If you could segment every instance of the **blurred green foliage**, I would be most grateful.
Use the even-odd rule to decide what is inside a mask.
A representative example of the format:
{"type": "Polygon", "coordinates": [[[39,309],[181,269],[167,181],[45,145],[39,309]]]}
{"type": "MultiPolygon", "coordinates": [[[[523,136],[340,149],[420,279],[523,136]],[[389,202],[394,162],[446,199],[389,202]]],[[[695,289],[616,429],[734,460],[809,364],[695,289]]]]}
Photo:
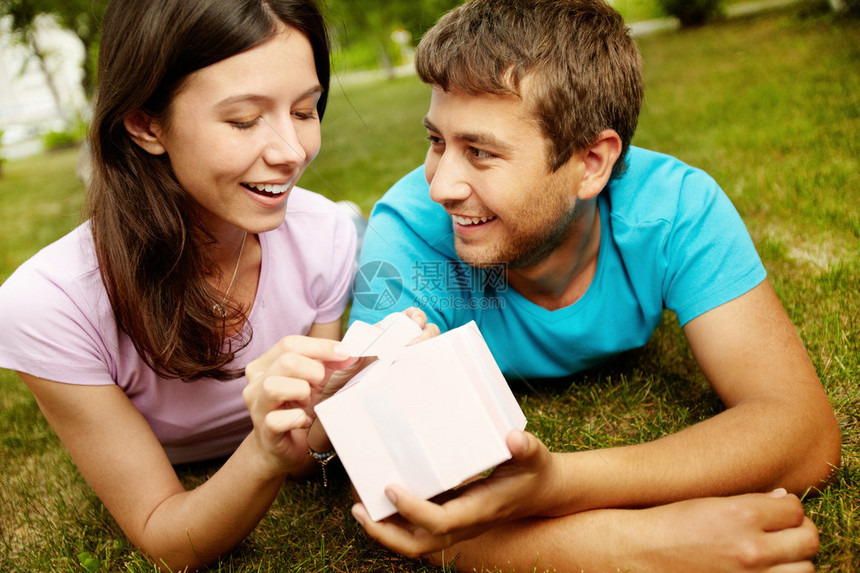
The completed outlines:
{"type": "Polygon", "coordinates": [[[677,17],[680,21],[682,26],[686,27],[700,25],[721,14],[724,4],[723,0],[659,0],[659,4],[665,13],[677,17]]]}

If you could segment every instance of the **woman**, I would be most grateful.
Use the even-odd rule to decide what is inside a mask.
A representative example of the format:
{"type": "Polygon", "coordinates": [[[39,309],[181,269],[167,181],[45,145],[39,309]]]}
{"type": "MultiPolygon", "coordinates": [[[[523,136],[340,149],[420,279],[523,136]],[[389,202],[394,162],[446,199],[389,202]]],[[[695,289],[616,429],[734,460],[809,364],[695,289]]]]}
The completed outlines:
{"type": "Polygon", "coordinates": [[[159,564],[175,570],[209,563],[244,538],[267,511],[285,477],[302,475],[328,457],[331,446],[313,416],[312,406],[359,366],[337,346],[354,265],[355,233],[351,222],[329,201],[294,185],[320,148],[320,126],[329,84],[328,44],[323,20],[312,0],[113,0],[105,15],[99,65],[99,90],[91,136],[94,169],[87,222],[25,263],[0,289],[0,366],[17,370],[82,473],[130,539],[159,564]],[[228,456],[227,462],[206,483],[186,493],[170,464],[228,456]]]}

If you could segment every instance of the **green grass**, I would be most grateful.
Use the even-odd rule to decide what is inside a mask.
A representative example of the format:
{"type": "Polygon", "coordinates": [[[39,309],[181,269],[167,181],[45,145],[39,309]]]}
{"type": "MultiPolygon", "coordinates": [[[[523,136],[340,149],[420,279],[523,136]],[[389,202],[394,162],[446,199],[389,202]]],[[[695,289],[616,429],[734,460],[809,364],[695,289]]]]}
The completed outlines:
{"type": "MultiPolygon", "coordinates": [[[[728,192],[748,224],[774,284],[807,347],[844,431],[844,466],[830,490],[806,502],[806,510],[820,528],[822,547],[817,563],[818,571],[860,571],[860,362],[858,358],[860,283],[858,275],[860,159],[860,26],[822,16],[800,19],[794,9],[762,17],[716,24],[697,30],[642,39],[648,91],[636,143],[678,156],[711,172],[728,192]]],[[[104,570],[152,571],[154,567],[124,541],[120,531],[76,470],[14,373],[0,372],[0,571],[85,571],[97,564],[104,570]]],[[[669,316],[646,348],[626,355],[606,367],[558,384],[518,391],[531,428],[555,450],[605,447],[651,440],[712,415],[722,408],[695,365],[673,317],[669,316]]],[[[323,152],[301,183],[337,199],[352,198],[366,209],[393,182],[423,159],[424,145],[420,120],[428,103],[428,90],[412,78],[379,85],[336,88],[324,122],[323,152]]],[[[318,480],[285,486],[271,510],[252,535],[211,569],[218,571],[429,571],[369,544],[349,514],[350,500],[345,475],[337,468],[327,489],[318,480]]],[[[74,177],[73,150],[5,163],[0,186],[0,281],[40,247],[74,226],[83,192],[74,177]]],[[[182,467],[180,473],[188,487],[201,482],[217,465],[182,467]]]]}
{"type": "Polygon", "coordinates": [[[0,282],[4,281],[14,269],[42,247],[63,235],[80,220],[81,204],[84,194],[83,186],[75,175],[77,149],[65,149],[25,160],[9,161],[4,163],[3,176],[0,180],[0,282]]]}
{"type": "Polygon", "coordinates": [[[347,199],[357,202],[367,213],[383,191],[405,174],[422,163],[426,149],[424,140],[426,134],[421,121],[429,102],[430,89],[410,76],[385,83],[354,86],[333,85],[331,98],[323,120],[323,144],[320,154],[302,177],[300,185],[324,194],[335,200],[347,199]]]}

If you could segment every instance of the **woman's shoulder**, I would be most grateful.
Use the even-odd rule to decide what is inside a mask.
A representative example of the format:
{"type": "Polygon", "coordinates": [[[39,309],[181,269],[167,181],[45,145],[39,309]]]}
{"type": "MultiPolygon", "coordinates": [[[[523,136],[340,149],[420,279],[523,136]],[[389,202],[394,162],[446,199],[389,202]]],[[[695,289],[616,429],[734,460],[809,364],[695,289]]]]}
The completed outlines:
{"type": "MultiPolygon", "coordinates": [[[[258,299],[272,302],[266,317],[271,320],[273,308],[284,308],[280,301],[289,301],[289,309],[283,309],[291,318],[285,317],[278,327],[282,332],[284,323],[289,322],[300,325],[299,332],[306,332],[313,322],[330,322],[341,315],[354,273],[356,246],[356,228],[345,209],[327,198],[307,190],[295,188],[291,194],[284,222],[276,229],[259,235],[263,252],[263,261],[258,299]],[[302,309],[307,310],[306,320],[297,318],[302,309]]],[[[255,339],[262,329],[255,325],[255,339]]],[[[267,325],[278,321],[267,320],[267,325]]]]}
{"type": "Polygon", "coordinates": [[[284,244],[289,248],[308,253],[320,250],[335,249],[355,247],[356,226],[353,222],[348,208],[312,191],[297,187],[293,189],[289,198],[285,220],[279,227],[266,235],[277,242],[284,244]]]}
{"type": "Polygon", "coordinates": [[[17,268],[3,285],[3,289],[21,282],[32,287],[42,283],[48,283],[61,288],[66,285],[76,283],[98,274],[98,265],[89,224],[84,223],[54,242],[44,247],[17,268]]]}
{"type": "Polygon", "coordinates": [[[290,193],[288,200],[287,212],[288,222],[290,216],[303,215],[312,215],[333,217],[339,213],[339,209],[334,201],[318,193],[299,187],[295,187],[290,193]]]}
{"type": "Polygon", "coordinates": [[[91,356],[101,355],[104,348],[114,345],[111,337],[116,336],[116,327],[109,301],[101,279],[93,247],[89,226],[85,224],[42,249],[18,268],[0,287],[0,314],[5,322],[0,334],[0,365],[29,372],[48,379],[65,380],[64,376],[90,375],[97,371],[89,367],[91,356]],[[64,372],[71,364],[75,364],[76,372],[64,372]]]}
{"type": "Polygon", "coordinates": [[[69,313],[102,314],[98,307],[110,308],[100,274],[89,225],[84,223],[56,241],[46,246],[18,267],[0,287],[0,307],[4,316],[10,317],[22,314],[30,319],[37,319],[37,314],[69,313]]]}

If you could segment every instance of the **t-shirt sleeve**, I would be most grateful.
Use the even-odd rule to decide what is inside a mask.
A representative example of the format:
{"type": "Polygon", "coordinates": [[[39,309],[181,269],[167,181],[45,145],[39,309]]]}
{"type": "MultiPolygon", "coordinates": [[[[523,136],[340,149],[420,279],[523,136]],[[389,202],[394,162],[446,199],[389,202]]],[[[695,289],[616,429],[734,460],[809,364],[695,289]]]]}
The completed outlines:
{"type": "MultiPolygon", "coordinates": [[[[3,325],[0,331],[0,366],[49,380],[82,385],[108,385],[114,383],[103,333],[87,297],[82,293],[78,281],[61,282],[35,265],[26,263],[0,287],[0,315],[3,325]]],[[[105,330],[109,332],[112,327],[105,325],[105,330]]]]}
{"type": "Polygon", "coordinates": [[[442,269],[449,260],[431,246],[405,221],[396,208],[385,202],[380,202],[374,209],[364,236],[354,288],[353,299],[350,315],[350,323],[359,320],[373,324],[394,312],[402,311],[413,306],[420,308],[427,314],[428,321],[437,325],[443,333],[450,326],[440,310],[439,297],[446,296],[442,288],[433,288],[437,281],[428,280],[428,266],[435,263],[442,269]]]}
{"type": "Polygon", "coordinates": [[[676,216],[663,246],[661,257],[665,270],[662,288],[665,306],[676,313],[681,326],[698,316],[747,292],[765,279],[766,272],[743,221],[727,196],[710,176],[698,170],[691,170],[683,179],[676,216]]]}
{"type": "Polygon", "coordinates": [[[330,255],[323,258],[326,264],[330,264],[331,274],[329,278],[329,287],[322,291],[317,303],[317,313],[316,322],[324,324],[338,320],[344,314],[349,298],[356,267],[356,261],[357,239],[355,225],[343,213],[338,212],[335,221],[332,236],[336,238],[332,243],[330,255]]]}

